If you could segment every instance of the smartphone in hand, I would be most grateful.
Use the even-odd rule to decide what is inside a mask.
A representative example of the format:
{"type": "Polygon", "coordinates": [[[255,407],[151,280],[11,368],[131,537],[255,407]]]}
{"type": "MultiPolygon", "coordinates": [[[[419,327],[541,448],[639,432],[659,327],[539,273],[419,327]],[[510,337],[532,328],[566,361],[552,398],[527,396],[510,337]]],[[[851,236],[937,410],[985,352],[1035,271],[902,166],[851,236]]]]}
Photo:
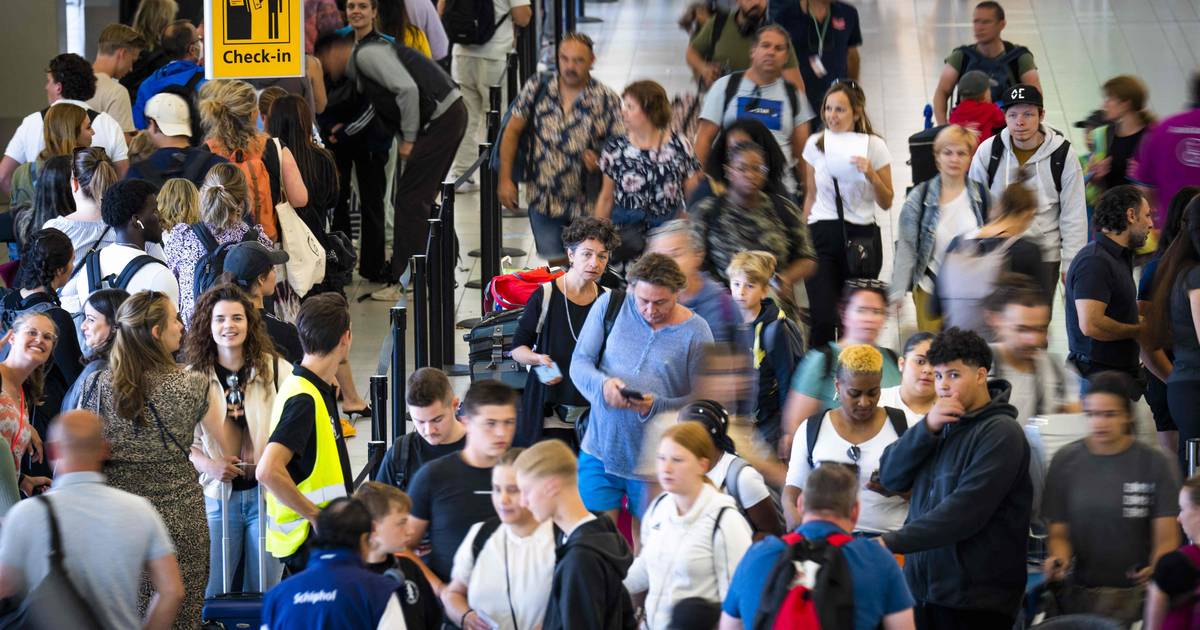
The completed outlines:
{"type": "Polygon", "coordinates": [[[534,372],[541,383],[546,384],[555,379],[562,377],[562,372],[556,363],[550,366],[538,365],[533,367],[534,372]]]}
{"type": "Polygon", "coordinates": [[[642,392],[628,388],[620,388],[620,392],[622,396],[628,399],[637,400],[644,400],[644,395],[642,392]]]}

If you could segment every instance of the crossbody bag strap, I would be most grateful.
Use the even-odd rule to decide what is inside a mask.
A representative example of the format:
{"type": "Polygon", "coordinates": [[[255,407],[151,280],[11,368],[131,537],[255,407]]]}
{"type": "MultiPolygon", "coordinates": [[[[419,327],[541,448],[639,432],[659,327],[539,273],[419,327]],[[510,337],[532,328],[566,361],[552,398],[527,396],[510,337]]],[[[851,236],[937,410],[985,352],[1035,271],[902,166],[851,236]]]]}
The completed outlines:
{"type": "MultiPolygon", "coordinates": [[[[180,451],[188,459],[190,455],[189,449],[185,448],[176,438],[172,432],[166,426],[162,421],[153,402],[147,399],[146,404],[152,415],[160,431],[160,439],[165,435],[180,451]]],[[[165,438],[162,441],[165,449],[167,447],[165,438]]]]}
{"type": "Polygon", "coordinates": [[[841,228],[844,243],[849,241],[844,211],[843,203],[840,191],[840,187],[837,178],[831,178],[833,182],[835,195],[835,204],[838,218],[841,228]]]}

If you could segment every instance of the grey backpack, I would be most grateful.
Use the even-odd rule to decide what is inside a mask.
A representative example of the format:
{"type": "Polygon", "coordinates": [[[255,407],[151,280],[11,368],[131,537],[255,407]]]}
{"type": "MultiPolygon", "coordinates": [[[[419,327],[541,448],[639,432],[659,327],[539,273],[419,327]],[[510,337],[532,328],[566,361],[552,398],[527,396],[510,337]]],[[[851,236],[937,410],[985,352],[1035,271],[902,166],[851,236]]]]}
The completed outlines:
{"type": "Polygon", "coordinates": [[[1007,254],[1020,237],[1016,235],[994,245],[995,239],[968,239],[960,236],[953,239],[947,249],[936,278],[938,295],[945,328],[953,327],[975,331],[986,338],[990,338],[982,303],[985,298],[993,292],[996,281],[1001,272],[1007,268],[1007,254]]]}

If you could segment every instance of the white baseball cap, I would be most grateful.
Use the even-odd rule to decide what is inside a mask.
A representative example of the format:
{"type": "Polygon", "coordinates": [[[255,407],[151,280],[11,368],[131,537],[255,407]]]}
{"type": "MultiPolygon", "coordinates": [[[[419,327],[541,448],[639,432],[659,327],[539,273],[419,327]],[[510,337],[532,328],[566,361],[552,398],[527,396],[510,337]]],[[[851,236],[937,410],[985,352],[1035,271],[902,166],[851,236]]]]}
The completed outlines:
{"type": "Polygon", "coordinates": [[[191,137],[192,133],[189,117],[189,110],[187,104],[183,98],[175,94],[167,93],[159,93],[151,98],[144,107],[144,114],[147,119],[153,119],[162,133],[168,136],[182,136],[191,137]]]}

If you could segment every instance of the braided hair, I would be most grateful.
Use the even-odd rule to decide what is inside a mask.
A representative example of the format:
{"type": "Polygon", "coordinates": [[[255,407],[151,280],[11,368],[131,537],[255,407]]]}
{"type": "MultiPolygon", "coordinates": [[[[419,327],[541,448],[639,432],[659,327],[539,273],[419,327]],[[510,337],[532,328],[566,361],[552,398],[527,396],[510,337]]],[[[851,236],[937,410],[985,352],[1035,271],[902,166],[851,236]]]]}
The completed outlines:
{"type": "Polygon", "coordinates": [[[55,228],[44,228],[32,234],[21,253],[19,274],[16,288],[30,290],[43,288],[52,294],[56,288],[52,286],[55,277],[60,271],[71,266],[74,253],[72,242],[68,236],[55,228]]]}

